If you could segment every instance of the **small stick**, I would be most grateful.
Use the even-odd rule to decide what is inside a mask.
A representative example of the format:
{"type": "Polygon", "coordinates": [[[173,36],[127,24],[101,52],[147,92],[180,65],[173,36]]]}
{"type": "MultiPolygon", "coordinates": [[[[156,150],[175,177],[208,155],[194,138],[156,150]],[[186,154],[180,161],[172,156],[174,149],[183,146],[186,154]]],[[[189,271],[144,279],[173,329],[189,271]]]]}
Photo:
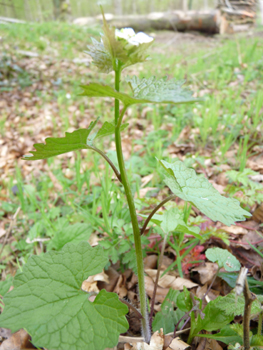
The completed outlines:
{"type": "Polygon", "coordinates": [[[0,256],[2,255],[4,248],[7,242],[9,236],[15,224],[17,216],[18,215],[21,208],[20,206],[19,206],[16,211],[14,215],[11,220],[10,225],[6,232],[4,240],[2,247],[0,251],[0,256]]]}
{"type": "MultiPolygon", "coordinates": [[[[119,342],[121,343],[125,342],[129,343],[133,343],[144,342],[144,338],[142,337],[135,337],[123,336],[119,336],[119,342]]],[[[186,332],[191,328],[188,328],[181,331],[178,331],[177,333],[178,335],[186,332]]],[[[173,332],[169,333],[164,336],[172,336],[173,334],[173,332]]]]}

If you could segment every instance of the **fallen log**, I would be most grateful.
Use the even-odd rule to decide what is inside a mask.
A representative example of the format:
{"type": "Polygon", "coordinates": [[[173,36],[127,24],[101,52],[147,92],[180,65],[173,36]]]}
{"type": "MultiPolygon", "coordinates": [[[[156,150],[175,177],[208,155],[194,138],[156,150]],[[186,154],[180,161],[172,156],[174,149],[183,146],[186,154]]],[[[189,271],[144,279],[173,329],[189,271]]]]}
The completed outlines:
{"type": "MultiPolygon", "coordinates": [[[[182,11],[174,11],[162,13],[151,13],[148,15],[134,15],[114,16],[110,14],[105,15],[108,22],[117,28],[131,27],[136,31],[166,30],[170,30],[183,32],[188,31],[195,31],[212,34],[220,33],[220,11],[216,10],[212,10],[210,11],[190,11],[186,12],[182,11]]],[[[100,15],[96,17],[84,17],[75,19],[74,22],[76,24],[89,26],[102,23],[102,16],[100,15]]]]}

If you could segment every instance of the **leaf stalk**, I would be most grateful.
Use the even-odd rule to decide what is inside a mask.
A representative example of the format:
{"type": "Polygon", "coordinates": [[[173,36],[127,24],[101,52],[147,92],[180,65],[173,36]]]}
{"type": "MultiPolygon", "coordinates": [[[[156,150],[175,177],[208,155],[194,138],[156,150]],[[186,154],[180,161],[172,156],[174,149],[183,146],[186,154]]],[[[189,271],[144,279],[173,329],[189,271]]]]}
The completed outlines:
{"type": "Polygon", "coordinates": [[[165,199],[158,205],[154,208],[145,221],[143,226],[141,230],[141,235],[143,235],[146,229],[148,224],[155,213],[166,203],[171,200],[175,199],[178,196],[174,195],[172,195],[170,196],[165,199]]]}

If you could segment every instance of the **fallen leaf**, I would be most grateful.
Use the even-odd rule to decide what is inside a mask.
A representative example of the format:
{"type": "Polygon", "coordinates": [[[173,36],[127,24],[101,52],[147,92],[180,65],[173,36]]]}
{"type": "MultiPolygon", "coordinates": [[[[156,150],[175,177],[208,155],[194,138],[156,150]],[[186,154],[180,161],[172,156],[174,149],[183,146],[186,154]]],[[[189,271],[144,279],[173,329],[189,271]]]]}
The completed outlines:
{"type": "Polygon", "coordinates": [[[111,292],[113,291],[115,287],[120,275],[113,267],[109,267],[109,269],[105,272],[108,277],[107,283],[106,281],[98,281],[98,287],[101,291],[101,289],[106,289],[106,291],[111,292]]]}
{"type": "Polygon", "coordinates": [[[201,340],[197,348],[197,350],[223,350],[223,349],[218,343],[215,339],[203,338],[201,338],[201,340]]]}
{"type": "Polygon", "coordinates": [[[259,223],[263,223],[263,203],[261,203],[258,208],[254,211],[252,218],[254,220],[259,223]]]}
{"type": "Polygon", "coordinates": [[[30,342],[30,337],[28,333],[25,330],[21,329],[20,330],[14,333],[7,339],[3,342],[1,346],[1,350],[20,350],[35,349],[35,348],[30,342]]]}
{"type": "MultiPolygon", "coordinates": [[[[160,287],[165,288],[172,288],[176,290],[183,290],[184,286],[189,289],[190,289],[199,285],[193,282],[188,279],[186,279],[179,277],[172,276],[168,274],[165,274],[164,276],[159,279],[158,284],[160,287]]],[[[145,271],[155,282],[155,278],[157,274],[157,270],[150,269],[146,269],[145,271]]]]}
{"type": "MultiPolygon", "coordinates": [[[[168,350],[184,350],[190,348],[190,346],[179,338],[178,336],[177,338],[173,339],[173,340],[167,349],[168,350]]],[[[212,349],[214,350],[213,347],[212,349]]]]}
{"type": "MultiPolygon", "coordinates": [[[[154,283],[151,277],[147,276],[144,277],[145,282],[145,286],[146,292],[152,299],[154,287],[154,283]]],[[[167,287],[166,289],[159,287],[157,287],[155,301],[158,302],[162,303],[164,300],[169,291],[169,290],[167,287]]]]}
{"type": "Polygon", "coordinates": [[[152,269],[156,268],[157,260],[158,260],[158,256],[154,254],[151,254],[144,258],[144,268],[152,269]]]}
{"type": "Polygon", "coordinates": [[[127,290],[124,284],[124,277],[121,275],[120,275],[114,290],[115,294],[116,292],[120,298],[123,298],[127,296],[127,290]]]}
{"type": "Polygon", "coordinates": [[[138,342],[136,343],[131,343],[132,347],[127,347],[124,349],[139,350],[163,350],[164,340],[164,338],[162,330],[160,334],[159,331],[156,331],[152,336],[150,342],[150,344],[138,342]]]}
{"type": "Polygon", "coordinates": [[[235,235],[241,234],[243,235],[248,233],[248,230],[242,227],[236,225],[233,225],[229,226],[222,226],[220,229],[229,233],[231,233],[235,235]]]}
{"type": "Polygon", "coordinates": [[[192,271],[198,272],[200,280],[200,283],[204,285],[204,284],[209,283],[211,282],[218,269],[218,265],[215,263],[206,262],[206,263],[192,269],[192,271]]]}

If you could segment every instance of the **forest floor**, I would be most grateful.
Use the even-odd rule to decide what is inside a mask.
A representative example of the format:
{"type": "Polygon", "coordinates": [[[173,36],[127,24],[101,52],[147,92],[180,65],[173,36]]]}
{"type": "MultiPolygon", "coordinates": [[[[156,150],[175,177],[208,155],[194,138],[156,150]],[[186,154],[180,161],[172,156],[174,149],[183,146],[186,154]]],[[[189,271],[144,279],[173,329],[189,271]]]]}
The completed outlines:
{"type": "MultiPolygon", "coordinates": [[[[104,289],[117,292],[120,297],[128,299],[138,307],[133,241],[130,221],[123,192],[107,165],[100,160],[99,156],[88,151],[73,152],[46,160],[26,161],[20,158],[33,150],[33,143],[43,143],[46,137],[60,137],[79,128],[87,128],[92,120],[101,116],[99,123],[113,120],[114,100],[81,97],[79,85],[94,82],[113,84],[113,74],[99,74],[84,51],[92,36],[97,38],[100,30],[51,23],[0,26],[0,40],[2,48],[0,55],[0,202],[0,242],[2,279],[0,283],[0,295],[4,295],[12,286],[14,273],[25,264],[31,255],[53,250],[60,250],[68,241],[77,242],[88,239],[92,245],[103,244],[112,264],[91,287],[95,290],[104,289]],[[73,227],[79,223],[85,225],[81,232],[73,227]],[[125,248],[120,245],[123,238],[129,243],[125,248]]],[[[182,278],[179,291],[186,285],[196,297],[205,293],[217,269],[216,264],[208,261],[204,254],[208,248],[217,247],[226,249],[234,254],[241,264],[249,269],[254,293],[263,294],[263,284],[261,277],[263,258],[263,124],[263,36],[258,31],[232,36],[206,36],[195,33],[154,32],[155,43],[150,53],[151,60],[127,69],[125,74],[143,77],[158,76],[184,80],[195,96],[204,100],[193,105],[146,105],[131,107],[127,110],[128,127],[123,140],[124,154],[140,222],[144,220],[140,214],[146,215],[171,192],[164,184],[155,158],[170,160],[178,158],[207,178],[222,195],[238,199],[242,207],[254,215],[247,221],[228,227],[218,222],[214,223],[195,208],[190,208],[189,225],[200,226],[203,241],[194,242],[192,236],[186,236],[180,248],[180,255],[193,246],[181,263],[182,275],[175,265],[177,254],[173,248],[177,238],[175,233],[166,246],[162,269],[168,277],[157,289],[155,312],[159,311],[163,301],[175,279],[182,278]]],[[[162,243],[160,230],[153,224],[143,238],[148,297],[152,296],[158,257],[162,243]]],[[[231,275],[222,269],[208,295],[211,300],[230,291],[239,272],[231,275]]],[[[116,158],[112,136],[98,144],[114,162],[116,158]]],[[[130,335],[139,335],[140,324],[130,315],[130,335]]],[[[175,203],[181,211],[188,210],[180,199],[175,203]]],[[[122,82],[121,88],[128,92],[128,85],[122,82]]]]}

